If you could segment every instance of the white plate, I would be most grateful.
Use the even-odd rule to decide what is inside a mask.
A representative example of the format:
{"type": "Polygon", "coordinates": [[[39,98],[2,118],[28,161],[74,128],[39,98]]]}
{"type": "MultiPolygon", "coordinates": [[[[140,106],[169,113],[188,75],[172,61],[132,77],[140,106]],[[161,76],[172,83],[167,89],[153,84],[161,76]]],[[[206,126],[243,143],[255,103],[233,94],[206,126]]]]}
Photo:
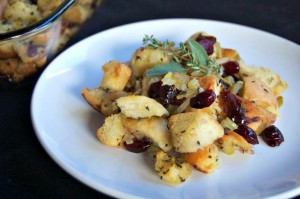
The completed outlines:
{"type": "Polygon", "coordinates": [[[38,81],[32,97],[32,121],[38,137],[44,148],[57,163],[74,177],[93,188],[109,195],[119,198],[261,198],[267,197],[278,198],[285,198],[300,195],[300,163],[299,102],[300,46],[277,36],[251,28],[228,23],[205,20],[183,19],[168,19],[136,23],[114,28],[94,35],[76,44],[57,57],[47,68],[38,81]],[[143,155],[105,146],[98,141],[95,135],[96,130],[102,123],[103,117],[89,106],[81,96],[81,89],[85,87],[94,88],[98,86],[102,75],[101,66],[106,62],[114,59],[126,62],[136,49],[141,46],[144,34],[154,35],[161,40],[169,39],[177,42],[184,41],[192,34],[198,31],[205,31],[210,34],[215,35],[223,47],[233,48],[237,50],[246,63],[258,66],[265,66],[280,74],[282,78],[288,82],[289,88],[284,94],[285,101],[281,111],[281,118],[275,123],[285,136],[285,141],[280,147],[274,148],[269,147],[260,140],[260,144],[254,147],[255,155],[242,154],[238,152],[231,156],[221,155],[221,167],[211,174],[205,174],[195,171],[187,182],[177,187],[170,186],[161,181],[154,171],[153,167],[143,155]]]}

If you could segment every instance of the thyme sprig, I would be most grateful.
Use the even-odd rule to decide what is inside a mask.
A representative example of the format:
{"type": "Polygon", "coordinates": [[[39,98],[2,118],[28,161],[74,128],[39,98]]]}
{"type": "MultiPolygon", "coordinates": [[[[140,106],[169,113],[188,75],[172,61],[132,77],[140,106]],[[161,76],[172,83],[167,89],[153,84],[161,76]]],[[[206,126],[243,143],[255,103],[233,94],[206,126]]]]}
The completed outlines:
{"type": "Polygon", "coordinates": [[[223,72],[222,68],[217,64],[215,59],[209,59],[209,58],[204,48],[197,42],[193,40],[189,40],[186,43],[180,42],[178,47],[175,47],[174,42],[164,41],[160,41],[152,35],[146,35],[143,39],[143,44],[151,47],[156,49],[158,48],[163,50],[167,55],[172,56],[174,61],[186,67],[191,74],[196,76],[200,76],[215,75],[221,77],[223,72]]]}

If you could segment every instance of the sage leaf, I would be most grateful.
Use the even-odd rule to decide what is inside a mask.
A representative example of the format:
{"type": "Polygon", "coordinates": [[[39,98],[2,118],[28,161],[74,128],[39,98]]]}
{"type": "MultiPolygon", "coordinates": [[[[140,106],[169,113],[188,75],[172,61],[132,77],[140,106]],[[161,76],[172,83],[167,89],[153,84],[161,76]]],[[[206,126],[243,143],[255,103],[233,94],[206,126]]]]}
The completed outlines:
{"type": "Polygon", "coordinates": [[[195,40],[189,39],[188,42],[191,50],[192,56],[195,62],[203,66],[208,66],[208,59],[209,61],[208,56],[206,50],[197,42],[195,40]]]}
{"type": "Polygon", "coordinates": [[[145,75],[147,76],[164,75],[168,73],[169,72],[180,72],[185,73],[188,71],[179,63],[175,62],[171,62],[169,63],[157,65],[152,68],[148,70],[147,70],[145,75]]]}

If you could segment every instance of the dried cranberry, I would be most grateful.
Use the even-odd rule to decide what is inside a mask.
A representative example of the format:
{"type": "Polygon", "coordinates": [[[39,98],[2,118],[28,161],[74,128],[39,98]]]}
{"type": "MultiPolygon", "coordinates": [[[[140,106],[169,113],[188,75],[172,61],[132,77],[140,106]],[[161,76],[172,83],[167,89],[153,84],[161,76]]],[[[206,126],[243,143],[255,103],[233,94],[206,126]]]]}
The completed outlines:
{"type": "Polygon", "coordinates": [[[125,141],[124,144],[125,148],[129,151],[135,153],[140,153],[144,152],[150,147],[151,143],[149,140],[145,139],[139,140],[135,138],[133,139],[133,143],[129,144],[128,145],[125,141]]]}
{"type": "Polygon", "coordinates": [[[159,98],[160,94],[158,93],[160,93],[160,89],[162,85],[162,82],[160,81],[156,82],[155,82],[150,85],[149,89],[148,94],[150,98],[159,98]]]}
{"type": "Polygon", "coordinates": [[[223,91],[220,96],[224,107],[224,111],[229,118],[234,122],[239,125],[247,124],[246,123],[246,119],[245,114],[246,110],[241,106],[242,104],[241,100],[234,94],[228,91],[223,91]]]}
{"type": "Polygon", "coordinates": [[[35,5],[37,5],[37,0],[31,0],[31,3],[35,5]]]}
{"type": "Polygon", "coordinates": [[[196,95],[195,97],[191,98],[190,102],[190,106],[193,108],[203,108],[208,107],[215,101],[216,97],[216,95],[213,90],[206,90],[196,95]]]}
{"type": "Polygon", "coordinates": [[[240,68],[239,63],[235,61],[229,61],[221,65],[224,67],[224,73],[227,75],[232,75],[239,72],[240,68]]]}
{"type": "Polygon", "coordinates": [[[37,46],[33,45],[34,44],[29,44],[27,49],[27,53],[28,57],[33,57],[37,55],[38,53],[38,51],[37,46]]]}
{"type": "Polygon", "coordinates": [[[212,36],[205,36],[200,34],[195,40],[205,49],[208,55],[209,55],[213,54],[214,50],[214,45],[216,42],[216,38],[212,36]]]}
{"type": "Polygon", "coordinates": [[[277,146],[279,146],[284,140],[284,138],[281,132],[278,128],[273,125],[270,126],[266,128],[262,131],[261,135],[263,139],[268,145],[272,147],[277,146]]]}
{"type": "Polygon", "coordinates": [[[173,100],[171,102],[172,105],[179,106],[187,99],[185,98],[177,99],[177,97],[173,98],[173,100]]]}
{"type": "Polygon", "coordinates": [[[255,144],[259,144],[259,143],[256,133],[250,128],[245,125],[241,125],[237,128],[239,129],[233,130],[240,135],[249,143],[255,145],[255,144]]]}
{"type": "Polygon", "coordinates": [[[170,86],[171,85],[165,85],[161,86],[161,87],[159,91],[159,96],[160,96],[159,100],[162,105],[166,107],[170,104],[175,100],[176,100],[176,96],[179,91],[178,92],[178,88],[177,90],[174,85],[170,86]]]}

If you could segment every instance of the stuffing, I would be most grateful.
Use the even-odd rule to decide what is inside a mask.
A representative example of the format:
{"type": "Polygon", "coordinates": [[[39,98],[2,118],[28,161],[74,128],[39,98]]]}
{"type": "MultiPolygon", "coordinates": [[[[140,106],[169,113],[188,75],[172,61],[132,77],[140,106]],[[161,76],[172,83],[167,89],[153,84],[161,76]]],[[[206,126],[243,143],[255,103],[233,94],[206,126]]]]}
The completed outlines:
{"type": "Polygon", "coordinates": [[[17,1],[12,4],[6,7],[6,9],[4,13],[4,17],[5,19],[16,27],[18,28],[26,26],[33,23],[37,21],[41,18],[40,13],[37,6],[20,1],[17,1]]]}
{"type": "Polygon", "coordinates": [[[125,135],[125,128],[123,127],[121,118],[122,118],[121,114],[115,114],[106,118],[104,123],[102,127],[97,130],[96,134],[99,140],[103,143],[108,146],[116,147],[121,146],[123,139],[123,138],[125,135]]]}
{"type": "Polygon", "coordinates": [[[173,157],[162,151],[160,151],[156,153],[155,170],[162,180],[163,180],[172,185],[178,185],[186,181],[190,176],[192,172],[192,167],[187,163],[186,163],[181,159],[173,157]]]}
{"type": "Polygon", "coordinates": [[[172,59],[172,57],[167,55],[165,52],[159,49],[155,49],[150,47],[147,47],[143,48],[139,48],[133,55],[130,62],[130,65],[133,71],[133,75],[137,77],[139,77],[143,76],[145,71],[151,68],[156,65],[167,63],[171,61],[172,59]]]}
{"type": "Polygon", "coordinates": [[[225,118],[227,117],[229,118],[239,125],[240,124],[246,123],[246,125],[250,128],[256,132],[254,133],[260,134],[263,129],[270,125],[274,123],[276,119],[276,115],[264,109],[257,105],[253,102],[249,100],[247,100],[232,93],[227,91],[223,91],[220,96],[220,100],[219,98],[220,103],[219,104],[222,110],[221,117],[225,118]]]}
{"type": "Polygon", "coordinates": [[[211,144],[203,148],[198,149],[196,152],[188,153],[184,153],[183,155],[183,159],[192,166],[196,169],[202,172],[206,173],[210,173],[214,171],[219,165],[219,151],[218,147],[214,144],[211,144]]]}
{"type": "Polygon", "coordinates": [[[240,69],[239,74],[241,77],[246,76],[253,76],[259,79],[263,82],[270,88],[271,88],[276,96],[279,95],[281,95],[287,87],[288,87],[286,82],[282,81],[279,75],[274,72],[273,72],[268,69],[263,67],[259,67],[249,66],[244,64],[240,64],[240,69]]]}
{"type": "Polygon", "coordinates": [[[240,57],[237,51],[233,49],[224,48],[223,47],[221,51],[222,53],[222,57],[224,58],[228,58],[230,60],[235,61],[239,61],[240,59],[240,57]]]}
{"type": "MultiPolygon", "coordinates": [[[[215,37],[202,32],[198,32],[190,37],[185,43],[181,42],[177,48],[173,42],[161,42],[152,36],[145,35],[143,43],[148,45],[135,51],[128,66],[118,61],[111,61],[103,66],[104,75],[100,87],[92,90],[83,89],[82,93],[87,102],[93,107],[107,116],[104,125],[96,132],[100,141],[109,146],[122,147],[130,152],[141,153],[147,151],[146,155],[153,156],[155,170],[162,180],[172,185],[179,185],[188,179],[193,169],[205,173],[211,173],[219,167],[220,151],[230,156],[237,150],[243,153],[253,154],[252,145],[259,144],[257,135],[265,132],[266,127],[272,125],[278,117],[279,111],[279,105],[282,101],[282,96],[278,96],[287,86],[278,75],[264,68],[254,68],[244,65],[237,51],[229,48],[221,48],[215,37]],[[150,68],[153,73],[144,73],[150,68]],[[172,61],[176,63],[165,64],[172,61]]],[[[279,130],[273,131],[267,130],[279,141],[265,142],[271,146],[276,142],[276,147],[285,139],[279,130]]]]}
{"type": "Polygon", "coordinates": [[[101,112],[101,104],[103,100],[103,97],[106,92],[105,90],[101,88],[97,88],[90,90],[87,88],[83,88],[82,91],[82,95],[84,98],[88,103],[90,105],[96,110],[100,112],[101,112]]]}
{"type": "MultiPolygon", "coordinates": [[[[0,59],[6,59],[13,58],[17,55],[13,47],[13,45],[9,44],[2,44],[4,45],[0,45],[0,59]]],[[[1,24],[0,26],[1,28],[1,24]]]]}
{"type": "Polygon", "coordinates": [[[167,110],[158,102],[148,97],[144,96],[132,95],[128,95],[130,96],[121,97],[116,100],[118,106],[121,110],[122,113],[128,117],[134,118],[137,119],[144,118],[148,118],[154,116],[162,117],[163,116],[168,116],[169,114],[167,110]]]}
{"type": "Polygon", "coordinates": [[[159,117],[154,117],[142,119],[136,119],[124,117],[122,117],[122,122],[124,127],[128,132],[132,134],[136,137],[139,138],[143,138],[145,137],[151,140],[152,143],[161,148],[164,152],[170,151],[173,147],[170,134],[167,127],[167,119],[159,117]]]}
{"type": "Polygon", "coordinates": [[[111,91],[123,91],[127,83],[130,78],[131,74],[131,69],[123,63],[113,60],[103,65],[102,69],[104,73],[100,86],[102,88],[108,89],[111,91]]]}
{"type": "Polygon", "coordinates": [[[251,154],[253,154],[253,150],[251,149],[251,145],[241,136],[233,131],[228,130],[224,136],[216,140],[216,143],[219,148],[225,153],[229,155],[232,155],[235,151],[237,149],[243,153],[245,152],[251,154]]]}
{"type": "Polygon", "coordinates": [[[245,99],[250,100],[256,104],[257,105],[278,116],[279,113],[278,106],[277,98],[271,89],[263,82],[259,79],[255,77],[249,76],[244,76],[243,78],[244,86],[241,92],[241,97],[245,99]]]}
{"type": "Polygon", "coordinates": [[[215,119],[212,115],[210,110],[206,108],[191,112],[190,112],[173,115],[169,118],[169,125],[170,131],[172,135],[172,142],[174,146],[176,152],[185,153],[196,152],[200,148],[202,148],[211,144],[218,138],[222,137],[224,133],[224,129],[215,119]]]}

